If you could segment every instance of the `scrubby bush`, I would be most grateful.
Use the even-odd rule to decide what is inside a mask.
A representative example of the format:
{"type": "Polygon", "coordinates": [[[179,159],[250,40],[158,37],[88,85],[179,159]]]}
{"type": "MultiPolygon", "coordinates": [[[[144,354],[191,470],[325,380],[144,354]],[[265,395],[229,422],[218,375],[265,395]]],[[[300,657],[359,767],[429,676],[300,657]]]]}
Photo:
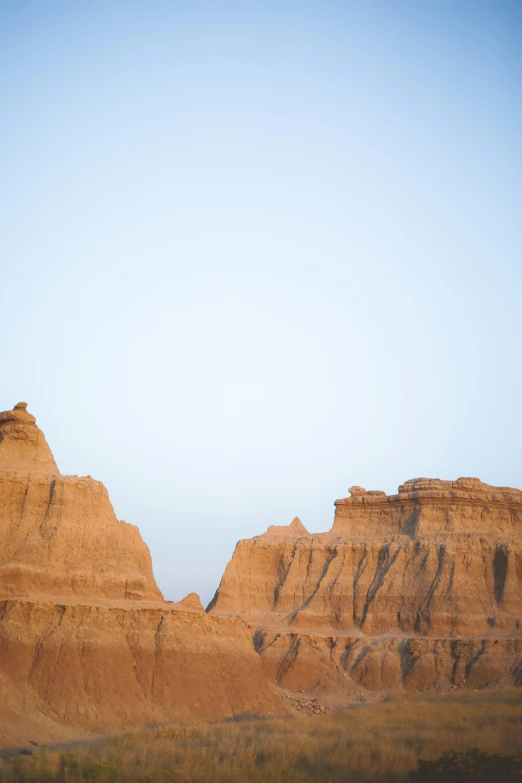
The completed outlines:
{"type": "Polygon", "coordinates": [[[420,760],[416,771],[409,773],[408,779],[409,783],[515,783],[522,782],[522,759],[498,754],[488,754],[475,750],[465,753],[447,752],[435,761],[420,760]]]}

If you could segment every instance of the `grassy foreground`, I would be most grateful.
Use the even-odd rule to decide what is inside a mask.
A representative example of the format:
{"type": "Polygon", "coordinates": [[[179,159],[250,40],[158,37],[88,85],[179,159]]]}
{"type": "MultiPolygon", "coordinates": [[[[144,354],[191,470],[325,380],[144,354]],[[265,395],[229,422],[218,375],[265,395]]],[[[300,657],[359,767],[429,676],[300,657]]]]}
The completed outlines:
{"type": "Polygon", "coordinates": [[[325,716],[261,719],[166,727],[119,736],[87,748],[79,748],[68,754],[46,753],[16,758],[0,772],[1,781],[46,781],[112,783],[118,781],[173,781],[197,783],[308,783],[315,780],[337,783],[352,781],[407,781],[409,772],[415,770],[419,759],[437,759],[449,751],[460,753],[475,748],[483,753],[515,756],[522,751],[522,690],[505,690],[453,695],[423,695],[403,696],[372,705],[363,705],[325,716]]]}

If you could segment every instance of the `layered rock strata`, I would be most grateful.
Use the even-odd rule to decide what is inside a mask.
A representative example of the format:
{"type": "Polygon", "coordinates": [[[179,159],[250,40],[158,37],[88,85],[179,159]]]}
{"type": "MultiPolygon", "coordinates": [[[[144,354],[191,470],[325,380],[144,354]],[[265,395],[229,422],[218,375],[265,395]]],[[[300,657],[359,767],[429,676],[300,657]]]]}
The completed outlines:
{"type": "Polygon", "coordinates": [[[11,713],[8,717],[2,709],[7,701],[0,698],[0,740],[11,735],[31,717],[44,717],[57,723],[98,732],[197,718],[217,718],[243,713],[262,714],[284,712],[280,703],[268,688],[261,661],[253,649],[251,631],[241,620],[211,617],[201,612],[165,605],[140,606],[138,602],[115,602],[110,606],[91,603],[61,603],[10,599],[0,602],[0,693],[3,697],[2,674],[11,691],[11,713]]]}
{"type": "Polygon", "coordinates": [[[90,477],[61,476],[50,449],[33,416],[28,413],[26,403],[20,403],[11,411],[0,413],[0,597],[67,596],[162,600],[162,595],[154,579],[150,554],[136,526],[117,520],[104,485],[90,477]]]}
{"type": "Polygon", "coordinates": [[[393,672],[368,677],[377,688],[383,679],[390,687],[393,680],[415,688],[418,682],[448,686],[462,683],[461,667],[468,682],[518,681],[522,649],[522,491],[493,487],[471,478],[453,481],[415,479],[400,486],[397,496],[353,487],[349,498],[336,501],[334,524],[330,532],[313,536],[305,532],[270,528],[266,534],[238,544],[209,609],[214,614],[243,617],[257,630],[258,648],[271,674],[282,684],[301,670],[306,659],[310,679],[321,679],[326,654],[329,681],[359,680],[364,668],[393,672]],[[432,674],[418,679],[419,666],[432,674]],[[457,666],[456,657],[466,662],[457,666]]]}
{"type": "Polygon", "coordinates": [[[151,723],[223,717],[240,713],[273,714],[286,712],[277,692],[320,691],[331,706],[398,687],[414,690],[522,684],[522,491],[485,485],[476,479],[441,480],[417,479],[402,484],[396,496],[352,486],[350,497],[337,501],[333,528],[327,533],[311,535],[297,517],[287,526],[271,526],[265,535],[239,542],[206,615],[195,592],[176,604],[164,601],[154,579],[149,551],[136,527],[117,520],[104,486],[89,477],[61,476],[46,440],[24,402],[0,415],[0,744],[76,737],[82,731],[112,731],[151,723]]]}
{"type": "Polygon", "coordinates": [[[324,634],[277,632],[258,629],[255,635],[256,648],[261,656],[267,677],[284,688],[296,691],[318,691],[332,694],[351,702],[355,694],[381,693],[400,687],[408,691],[447,690],[464,687],[474,689],[490,686],[522,685],[522,637],[509,635],[504,638],[459,638],[403,637],[392,635],[383,635],[375,638],[362,636],[329,636],[324,634]]]}
{"type": "Polygon", "coordinates": [[[77,736],[85,729],[98,732],[167,721],[222,717],[242,713],[284,713],[281,703],[269,687],[259,656],[253,648],[251,630],[240,620],[206,616],[195,593],[176,605],[164,601],[154,579],[149,551],[136,527],[117,520],[104,485],[89,477],[61,476],[44,436],[22,402],[12,410],[0,414],[0,745],[24,743],[31,737],[43,742],[77,736]]]}

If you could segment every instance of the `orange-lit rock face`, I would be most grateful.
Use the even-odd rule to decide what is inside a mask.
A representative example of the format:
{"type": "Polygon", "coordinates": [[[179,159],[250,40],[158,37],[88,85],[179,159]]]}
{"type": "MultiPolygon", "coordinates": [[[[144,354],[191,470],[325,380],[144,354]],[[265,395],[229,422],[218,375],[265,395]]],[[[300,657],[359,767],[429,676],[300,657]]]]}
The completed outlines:
{"type": "Polygon", "coordinates": [[[368,492],[356,486],[349,498],[335,501],[336,512],[332,532],[341,536],[384,537],[405,535],[413,539],[432,534],[444,535],[462,532],[468,535],[478,534],[522,537],[522,490],[490,486],[475,478],[461,478],[456,481],[442,481],[438,479],[413,479],[400,486],[397,495],[387,496],[382,492],[368,492]]]}
{"type": "Polygon", "coordinates": [[[198,593],[192,592],[187,595],[187,596],[177,603],[178,606],[200,612],[204,612],[204,608],[201,603],[198,593]]]}
{"type": "Polygon", "coordinates": [[[436,636],[487,635],[522,631],[522,491],[491,487],[475,479],[460,479],[454,482],[420,479],[401,485],[398,495],[388,496],[354,487],[350,498],[336,502],[335,522],[329,533],[313,535],[296,531],[295,535],[266,534],[238,544],[210,608],[215,613],[240,615],[255,624],[278,624],[294,629],[318,629],[347,632],[357,630],[366,634],[398,633],[436,636]]]}
{"type": "Polygon", "coordinates": [[[423,479],[406,482],[393,497],[352,486],[350,498],[337,501],[332,531],[312,536],[297,517],[287,526],[271,526],[263,536],[239,542],[207,615],[194,592],[177,604],[164,602],[154,580],[149,552],[136,527],[116,519],[105,486],[89,477],[61,476],[44,437],[24,402],[0,415],[0,744],[18,744],[36,735],[42,742],[61,738],[63,729],[117,730],[153,722],[225,717],[240,712],[275,714],[286,711],[269,682],[296,690],[318,688],[345,699],[363,689],[380,692],[398,685],[410,689],[522,684],[522,491],[487,486],[474,478],[453,482],[423,479]]]}
{"type": "Polygon", "coordinates": [[[23,728],[31,719],[38,727],[44,717],[60,724],[98,731],[123,730],[152,723],[222,717],[247,712],[259,714],[285,712],[280,703],[268,687],[261,660],[253,648],[250,629],[239,620],[210,617],[202,612],[181,609],[167,604],[150,606],[127,602],[111,606],[82,603],[8,600],[0,604],[0,748],[4,737],[11,743],[17,723],[23,728]],[[11,693],[11,704],[3,695],[11,693]]]}
{"type": "Polygon", "coordinates": [[[44,436],[23,403],[0,415],[0,746],[26,743],[30,737],[43,741],[77,737],[82,730],[120,730],[149,723],[224,717],[239,713],[285,713],[284,707],[269,687],[260,658],[253,647],[251,630],[240,620],[207,616],[194,592],[177,605],[165,603],[153,577],[150,555],[137,527],[117,520],[104,485],[92,479],[60,475],[44,436]]]}
{"type": "Polygon", "coordinates": [[[19,403],[14,409],[0,414],[0,597],[46,595],[161,600],[162,596],[153,578],[150,554],[136,527],[117,520],[105,486],[89,477],[61,476],[43,434],[36,425],[34,417],[27,412],[25,403],[19,403]]]}
{"type": "Polygon", "coordinates": [[[59,473],[52,454],[43,434],[36,425],[36,418],[27,412],[27,403],[21,402],[16,405],[13,410],[0,413],[0,471],[7,470],[13,472],[19,471],[51,476],[59,473]]]}
{"type": "Polygon", "coordinates": [[[460,638],[406,637],[386,635],[373,638],[366,636],[331,636],[308,633],[264,631],[260,629],[256,634],[256,645],[264,665],[266,674],[281,686],[292,690],[317,689],[340,694],[353,694],[363,689],[380,692],[399,686],[411,691],[432,689],[445,690],[454,687],[479,688],[490,685],[522,685],[522,638],[460,638]]]}
{"type": "Polygon", "coordinates": [[[522,684],[522,491],[488,486],[475,479],[452,481],[417,479],[404,483],[394,497],[352,486],[350,498],[337,501],[333,528],[327,533],[313,536],[294,522],[286,528],[270,527],[265,535],[239,542],[208,611],[218,614],[243,617],[254,629],[254,642],[268,677],[283,687],[296,690],[313,689],[349,700],[364,690],[378,692],[399,686],[411,690],[522,684]]]}

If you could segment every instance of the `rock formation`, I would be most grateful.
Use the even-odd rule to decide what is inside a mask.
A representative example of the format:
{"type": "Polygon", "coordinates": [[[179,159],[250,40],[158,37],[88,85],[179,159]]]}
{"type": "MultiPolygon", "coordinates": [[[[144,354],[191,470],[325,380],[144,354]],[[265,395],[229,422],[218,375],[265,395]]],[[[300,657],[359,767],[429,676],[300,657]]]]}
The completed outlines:
{"type": "Polygon", "coordinates": [[[105,486],[89,477],[61,476],[46,440],[22,402],[11,411],[0,413],[0,745],[27,741],[28,736],[45,741],[78,735],[81,730],[106,731],[159,722],[200,717],[214,718],[245,712],[256,713],[285,712],[279,700],[269,688],[259,658],[252,645],[252,633],[243,621],[206,616],[195,593],[178,604],[165,603],[153,577],[150,554],[136,527],[116,519],[105,486]]]}
{"type": "Polygon", "coordinates": [[[350,498],[337,500],[333,527],[327,534],[311,535],[296,528],[269,528],[268,532],[251,540],[239,542],[209,609],[213,614],[242,617],[256,629],[256,647],[264,659],[268,674],[286,687],[311,687],[318,684],[347,688],[361,685],[372,690],[386,688],[401,682],[409,688],[464,685],[477,686],[497,682],[522,682],[522,491],[489,486],[476,479],[463,478],[456,481],[417,479],[402,484],[396,496],[352,486],[350,498]]]}
{"type": "Polygon", "coordinates": [[[188,595],[176,604],[178,606],[197,611],[204,612],[204,608],[202,604],[198,594],[194,592],[188,594],[188,595]]]}
{"type": "MultiPolygon", "coordinates": [[[[98,603],[7,599],[0,602],[0,745],[27,742],[26,723],[33,722],[33,737],[49,722],[51,738],[62,736],[60,725],[99,732],[115,731],[157,723],[223,717],[243,713],[263,714],[285,712],[268,686],[261,662],[252,645],[252,633],[243,621],[209,616],[202,612],[187,610],[167,604],[142,604],[128,601],[98,603]]],[[[49,729],[42,739],[49,741],[49,729]]]]}
{"type": "Polygon", "coordinates": [[[522,491],[485,485],[476,479],[407,481],[393,496],[352,486],[349,498],[337,500],[333,528],[326,534],[310,535],[297,517],[287,526],[270,526],[266,534],[239,542],[206,615],[197,594],[191,593],[179,603],[165,602],[154,580],[149,552],[136,527],[117,520],[104,486],[89,477],[61,476],[46,440],[23,402],[0,415],[0,745],[78,737],[82,731],[112,731],[151,723],[221,717],[242,713],[285,713],[288,708],[316,712],[397,687],[412,689],[471,687],[522,683],[522,491]]]}
{"type": "Polygon", "coordinates": [[[19,402],[12,411],[0,412],[0,471],[23,472],[29,472],[49,476],[57,475],[58,471],[55,461],[43,434],[36,426],[36,418],[27,412],[27,403],[19,402]]]}
{"type": "Polygon", "coordinates": [[[285,538],[296,538],[310,535],[302,523],[299,517],[295,517],[289,525],[285,526],[277,526],[273,525],[268,527],[267,534],[269,536],[281,536],[285,538]]]}
{"type": "Polygon", "coordinates": [[[0,414],[0,591],[5,596],[29,597],[35,595],[120,598],[162,600],[161,594],[154,580],[149,550],[142,540],[137,527],[117,520],[105,487],[91,477],[61,476],[43,434],[36,425],[35,417],[26,412],[26,403],[19,403],[14,409],[0,414]]]}

